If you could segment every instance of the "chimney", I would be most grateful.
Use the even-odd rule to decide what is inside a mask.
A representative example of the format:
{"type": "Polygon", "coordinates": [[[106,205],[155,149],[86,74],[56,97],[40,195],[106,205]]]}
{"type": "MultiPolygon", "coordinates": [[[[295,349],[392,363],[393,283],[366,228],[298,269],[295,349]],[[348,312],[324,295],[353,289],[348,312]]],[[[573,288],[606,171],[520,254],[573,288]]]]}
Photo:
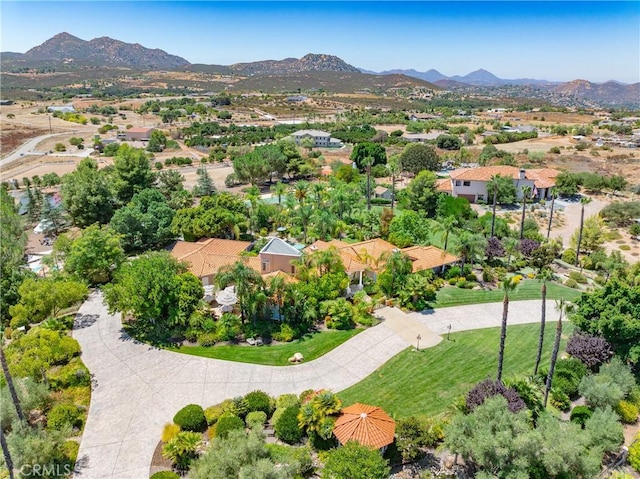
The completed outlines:
{"type": "Polygon", "coordinates": [[[519,172],[519,179],[525,179],[525,169],[520,169],[519,172]]]}

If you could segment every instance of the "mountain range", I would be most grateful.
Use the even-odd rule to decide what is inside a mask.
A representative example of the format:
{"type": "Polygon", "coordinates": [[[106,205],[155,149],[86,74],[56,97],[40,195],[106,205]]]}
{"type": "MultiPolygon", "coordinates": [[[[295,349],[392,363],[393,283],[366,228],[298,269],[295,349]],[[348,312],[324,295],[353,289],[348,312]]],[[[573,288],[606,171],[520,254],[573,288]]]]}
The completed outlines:
{"type": "MultiPolygon", "coordinates": [[[[10,73],[28,72],[33,69],[44,69],[50,71],[80,71],[84,69],[128,69],[138,71],[186,71],[239,76],[249,78],[265,76],[278,79],[278,84],[296,83],[295,74],[317,75],[315,72],[336,72],[336,82],[341,78],[358,79],[358,84],[366,84],[366,77],[370,76],[372,84],[407,84],[435,89],[460,90],[472,92],[487,88],[517,86],[529,89],[533,88],[565,97],[572,97],[591,100],[598,103],[617,104],[640,104],[640,84],[627,85],[614,81],[598,84],[582,80],[563,83],[536,79],[502,79],[487,70],[480,69],[464,75],[447,76],[434,69],[422,72],[411,69],[400,69],[378,72],[357,68],[332,55],[310,53],[299,59],[293,58],[221,65],[192,64],[184,58],[163,51],[104,37],[97,38],[87,41],[63,32],[24,53],[6,52],[0,53],[2,71],[10,73]],[[386,75],[390,78],[381,81],[386,75]]],[[[331,82],[330,76],[323,75],[324,87],[331,82]]]]}

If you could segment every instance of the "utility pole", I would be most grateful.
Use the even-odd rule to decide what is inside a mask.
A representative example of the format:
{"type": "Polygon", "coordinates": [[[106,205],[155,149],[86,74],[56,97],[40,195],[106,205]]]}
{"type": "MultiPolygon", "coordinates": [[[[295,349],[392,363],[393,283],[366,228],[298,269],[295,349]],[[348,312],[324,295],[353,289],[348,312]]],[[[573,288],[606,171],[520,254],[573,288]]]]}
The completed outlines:
{"type": "Polygon", "coordinates": [[[52,134],[51,116],[50,114],[49,114],[47,115],[49,124],[50,134],[52,134]]]}

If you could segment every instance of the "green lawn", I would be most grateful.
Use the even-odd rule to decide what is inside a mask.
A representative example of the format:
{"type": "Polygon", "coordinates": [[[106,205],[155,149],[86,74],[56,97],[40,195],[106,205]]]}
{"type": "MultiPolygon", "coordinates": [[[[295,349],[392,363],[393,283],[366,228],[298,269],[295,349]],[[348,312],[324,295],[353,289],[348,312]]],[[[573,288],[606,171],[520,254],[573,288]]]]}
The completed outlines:
{"type": "MultiPolygon", "coordinates": [[[[379,406],[396,418],[418,415],[435,416],[444,413],[457,397],[464,394],[476,383],[487,378],[496,378],[500,328],[491,328],[451,334],[449,342],[445,339],[437,346],[416,352],[409,348],[400,353],[362,381],[338,394],[345,405],[357,402],[379,406]]],[[[517,375],[532,375],[535,360],[539,328],[538,324],[509,326],[506,341],[503,380],[517,375]]],[[[546,328],[542,367],[547,368],[550,358],[556,323],[548,323],[546,328]]],[[[565,343],[574,326],[565,321],[561,351],[564,351],[565,343]]]]}
{"type": "MultiPolygon", "coordinates": [[[[492,290],[468,290],[456,287],[446,286],[437,291],[436,302],[431,305],[436,308],[494,302],[499,302],[503,300],[504,294],[500,289],[492,290]]],[[[529,300],[541,298],[541,285],[540,281],[527,279],[522,282],[514,291],[510,293],[510,300],[529,300]]],[[[547,285],[547,298],[551,300],[563,298],[569,301],[574,301],[580,296],[581,291],[553,283],[549,282],[547,285]]]]}
{"type": "Polygon", "coordinates": [[[288,358],[292,357],[296,352],[300,352],[306,361],[310,361],[325,354],[359,333],[363,329],[354,329],[343,331],[324,331],[307,335],[303,338],[286,344],[256,346],[240,345],[222,345],[209,347],[193,346],[183,346],[179,348],[169,348],[172,350],[191,355],[240,362],[278,366],[289,365],[288,358]]]}

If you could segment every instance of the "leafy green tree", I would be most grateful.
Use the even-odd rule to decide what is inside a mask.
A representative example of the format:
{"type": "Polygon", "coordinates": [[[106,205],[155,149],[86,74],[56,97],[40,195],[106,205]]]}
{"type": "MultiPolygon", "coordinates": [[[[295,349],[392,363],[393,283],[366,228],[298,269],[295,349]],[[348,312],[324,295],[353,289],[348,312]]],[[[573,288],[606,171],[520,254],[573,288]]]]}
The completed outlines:
{"type": "Polygon", "coordinates": [[[406,193],[409,205],[412,210],[420,212],[430,217],[434,216],[437,205],[438,193],[436,190],[436,183],[437,177],[432,171],[422,171],[410,182],[406,189],[406,193]]]}
{"type": "Polygon", "coordinates": [[[0,221],[2,225],[0,231],[0,315],[3,322],[8,318],[8,307],[14,304],[18,301],[17,289],[26,276],[23,269],[19,268],[23,261],[24,250],[27,240],[22,220],[19,215],[14,200],[10,196],[5,188],[0,188],[0,221]]]}
{"type": "Polygon", "coordinates": [[[462,146],[462,142],[458,136],[452,135],[446,135],[442,134],[444,135],[439,135],[436,139],[436,143],[437,147],[442,149],[449,150],[459,150],[462,146]]]}
{"type": "Polygon", "coordinates": [[[351,441],[343,446],[332,450],[328,452],[324,467],[322,471],[322,479],[386,479],[389,475],[390,469],[387,460],[383,458],[379,452],[371,449],[356,442],[351,441]]]}
{"type": "Polygon", "coordinates": [[[278,177],[282,177],[286,173],[288,164],[288,158],[279,146],[274,144],[267,145],[261,145],[256,147],[253,153],[267,165],[269,170],[269,179],[271,179],[274,174],[278,177]]]}
{"type": "Polygon", "coordinates": [[[350,157],[351,161],[355,162],[357,167],[361,172],[365,171],[364,159],[369,157],[373,159],[371,166],[380,165],[385,165],[387,162],[386,150],[381,144],[370,142],[362,142],[355,145],[350,157]]]}
{"type": "Polygon", "coordinates": [[[394,251],[390,253],[385,253],[382,259],[384,262],[384,269],[378,278],[377,284],[381,291],[388,297],[396,297],[398,292],[405,282],[412,271],[412,263],[408,256],[399,251],[394,251]]]}
{"type": "Polygon", "coordinates": [[[566,197],[574,195],[578,192],[579,188],[579,181],[577,177],[573,173],[561,172],[556,179],[556,183],[555,190],[560,196],[566,197]]]}
{"type": "Polygon", "coordinates": [[[211,194],[216,192],[216,188],[205,166],[200,166],[196,171],[198,178],[197,183],[193,189],[193,194],[195,197],[210,196],[211,194]]]}
{"type": "Polygon", "coordinates": [[[270,173],[270,167],[262,155],[254,151],[237,157],[233,161],[233,165],[234,171],[239,181],[253,185],[261,184],[269,178],[270,173]]]}
{"type": "Polygon", "coordinates": [[[82,235],[73,241],[65,258],[65,271],[78,277],[85,279],[92,285],[105,283],[110,281],[113,273],[124,260],[124,253],[120,241],[120,236],[108,228],[95,224],[83,230],[82,235]]]}
{"type": "MultiPolygon", "coordinates": [[[[46,430],[39,426],[31,427],[25,422],[15,421],[11,427],[11,431],[6,438],[7,444],[12,456],[14,468],[20,471],[61,471],[72,470],[71,461],[65,454],[64,442],[71,432],[67,429],[59,431],[53,430],[46,430]]],[[[29,477],[25,473],[19,477],[29,477]]]]}
{"type": "Polygon", "coordinates": [[[436,171],[440,170],[441,166],[441,161],[433,147],[420,143],[411,143],[406,146],[401,155],[400,158],[403,170],[416,174],[416,175],[425,170],[436,171]]]}
{"type": "Polygon", "coordinates": [[[448,195],[439,195],[437,199],[436,216],[439,218],[446,218],[452,216],[456,218],[460,222],[478,217],[476,212],[472,209],[468,200],[462,197],[455,197],[448,195]]]}
{"type": "Polygon", "coordinates": [[[182,236],[188,241],[194,241],[202,237],[212,237],[234,239],[247,227],[248,213],[246,203],[239,197],[227,192],[222,192],[201,199],[199,206],[183,208],[177,211],[171,225],[171,230],[175,236],[182,236]]]}
{"type": "Polygon", "coordinates": [[[38,323],[51,316],[55,318],[60,311],[84,299],[88,295],[88,290],[85,284],[74,280],[55,278],[27,278],[19,288],[20,301],[9,309],[12,319],[11,325],[25,326],[31,323],[38,323]]]}
{"type": "Polygon", "coordinates": [[[418,213],[413,211],[404,211],[402,215],[394,216],[389,227],[389,241],[400,248],[415,245],[428,245],[430,236],[430,224],[428,220],[418,213]]]}
{"type": "Polygon", "coordinates": [[[145,189],[134,195],[130,203],[117,211],[111,219],[110,226],[121,238],[122,246],[126,251],[143,250],[162,245],[174,237],[171,228],[175,213],[173,209],[169,207],[165,198],[157,189],[145,189]]]}
{"type": "Polygon", "coordinates": [[[174,194],[184,190],[183,184],[185,179],[183,175],[179,171],[173,170],[165,170],[157,173],[157,186],[159,190],[167,200],[170,200],[174,194]]]}
{"type": "Polygon", "coordinates": [[[117,199],[123,204],[128,203],[136,193],[152,187],[155,181],[155,175],[153,171],[148,157],[144,150],[133,148],[126,144],[124,144],[119,147],[114,159],[113,172],[113,184],[117,199]]]}
{"type": "Polygon", "coordinates": [[[167,144],[167,139],[165,135],[162,131],[158,130],[152,130],[150,138],[147,144],[146,150],[150,152],[162,152],[167,144]]]}
{"type": "Polygon", "coordinates": [[[203,290],[193,291],[191,287],[183,289],[180,274],[186,274],[185,267],[177,262],[167,251],[146,253],[129,262],[124,263],[115,274],[113,282],[104,287],[105,301],[111,313],[119,311],[126,315],[131,314],[142,332],[149,330],[154,327],[163,328],[179,325],[184,317],[190,316],[191,312],[190,307],[203,297],[203,290]],[[180,297],[191,290],[191,298],[180,297]],[[177,305],[190,305],[183,310],[177,305]]]}
{"type": "Polygon", "coordinates": [[[62,177],[61,193],[64,207],[76,226],[85,227],[95,223],[107,224],[113,213],[113,195],[109,180],[104,172],[98,169],[96,161],[92,158],[85,158],[78,165],[75,171],[62,177]]]}
{"type": "MultiPolygon", "coordinates": [[[[637,306],[640,302],[640,284],[631,285],[619,279],[615,278],[607,282],[604,287],[583,295],[576,302],[577,309],[571,317],[571,321],[581,330],[596,336],[602,336],[610,343],[616,354],[624,360],[636,364],[640,361],[640,310],[637,306]]],[[[631,275],[629,279],[636,279],[631,275]]]]}
{"type": "Polygon", "coordinates": [[[45,235],[52,235],[56,236],[64,229],[67,224],[67,216],[62,205],[54,206],[48,198],[45,198],[42,205],[40,218],[43,223],[45,235]]]}

